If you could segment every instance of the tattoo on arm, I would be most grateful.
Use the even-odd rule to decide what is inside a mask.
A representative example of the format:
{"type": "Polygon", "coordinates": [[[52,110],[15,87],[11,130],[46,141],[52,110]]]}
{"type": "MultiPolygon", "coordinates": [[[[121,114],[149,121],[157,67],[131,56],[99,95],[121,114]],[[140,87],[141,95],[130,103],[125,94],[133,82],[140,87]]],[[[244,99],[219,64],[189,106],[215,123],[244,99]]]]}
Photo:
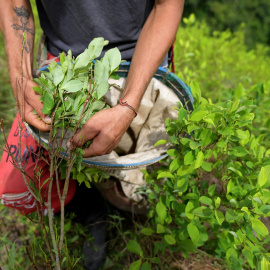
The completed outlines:
{"type": "Polygon", "coordinates": [[[29,53],[31,50],[34,37],[34,29],[28,27],[28,25],[30,14],[29,10],[27,9],[22,5],[21,7],[16,7],[13,9],[16,15],[16,17],[14,17],[12,21],[14,23],[10,26],[16,31],[16,35],[22,39],[23,39],[23,33],[27,34],[26,35],[26,38],[24,46],[26,52],[29,53]]]}

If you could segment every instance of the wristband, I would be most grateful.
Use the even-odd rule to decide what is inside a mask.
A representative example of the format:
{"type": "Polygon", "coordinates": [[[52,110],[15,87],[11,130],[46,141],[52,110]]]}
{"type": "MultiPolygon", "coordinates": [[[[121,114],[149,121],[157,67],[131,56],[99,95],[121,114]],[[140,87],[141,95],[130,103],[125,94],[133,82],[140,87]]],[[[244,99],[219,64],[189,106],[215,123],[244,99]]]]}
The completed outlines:
{"type": "Polygon", "coordinates": [[[120,98],[118,101],[117,99],[117,103],[121,105],[121,106],[125,106],[132,110],[135,114],[135,118],[137,116],[137,112],[136,111],[132,106],[127,103],[127,101],[123,102],[120,98]]]}

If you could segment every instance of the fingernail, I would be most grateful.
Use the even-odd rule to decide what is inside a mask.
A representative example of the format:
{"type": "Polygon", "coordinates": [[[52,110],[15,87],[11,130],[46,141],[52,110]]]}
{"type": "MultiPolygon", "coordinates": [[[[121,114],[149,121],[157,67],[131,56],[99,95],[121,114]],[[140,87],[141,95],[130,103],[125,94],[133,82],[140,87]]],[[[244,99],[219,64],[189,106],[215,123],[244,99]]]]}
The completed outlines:
{"type": "Polygon", "coordinates": [[[44,119],[44,122],[48,124],[50,124],[52,120],[50,117],[46,116],[44,119]]]}

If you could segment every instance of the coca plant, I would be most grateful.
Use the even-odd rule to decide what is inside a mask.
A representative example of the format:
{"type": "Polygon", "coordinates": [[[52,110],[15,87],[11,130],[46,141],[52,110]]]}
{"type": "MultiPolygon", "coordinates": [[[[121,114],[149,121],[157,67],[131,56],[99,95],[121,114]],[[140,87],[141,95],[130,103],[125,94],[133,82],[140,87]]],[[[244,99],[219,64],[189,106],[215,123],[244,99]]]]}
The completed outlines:
{"type": "MultiPolygon", "coordinates": [[[[111,86],[108,81],[111,78],[118,79],[116,72],[121,62],[121,54],[117,48],[110,49],[105,53],[104,57],[99,60],[95,59],[100,56],[104,47],[109,43],[102,38],[94,38],[86,50],[74,59],[70,50],[65,56],[64,52],[60,54],[60,65],[53,60],[46,71],[42,71],[40,77],[33,80],[39,85],[33,89],[41,96],[43,104],[42,113],[49,115],[52,119],[52,125],[50,133],[50,138],[48,147],[53,147],[60,146],[54,139],[57,134],[61,133],[60,137],[64,137],[68,128],[74,133],[84,125],[89,118],[99,111],[108,108],[108,107],[102,99],[111,86]]],[[[98,169],[92,168],[85,168],[82,164],[83,156],[83,150],[79,148],[73,154],[73,158],[75,163],[71,171],[73,179],[77,179],[80,183],[84,182],[86,186],[90,188],[90,181],[97,181],[103,177],[108,177],[108,175],[98,169]]],[[[67,170],[66,162],[62,161],[60,165],[61,174],[61,178],[65,179],[67,170]]],[[[83,147],[88,147],[91,142],[90,140],[83,147]]],[[[66,151],[62,148],[62,152],[66,151]]]]}
{"type": "MultiPolygon", "coordinates": [[[[262,145],[262,138],[257,138],[248,130],[255,115],[251,111],[255,108],[251,99],[242,103],[237,99],[216,104],[201,97],[199,86],[192,82],[191,87],[195,100],[193,112],[189,113],[183,107],[178,108],[178,119],[166,120],[166,129],[170,139],[171,149],[167,151],[169,157],[160,168],[151,173],[145,170],[145,178],[151,188],[146,190],[151,206],[149,214],[151,222],[140,232],[150,237],[154,237],[155,241],[153,249],[154,263],[158,260],[158,254],[166,249],[173,251],[181,251],[186,257],[189,252],[194,252],[199,248],[215,256],[225,260],[230,269],[243,269],[243,267],[266,270],[270,267],[270,254],[267,249],[270,243],[269,232],[261,218],[270,217],[270,162],[269,158],[270,152],[262,145]],[[156,241],[158,236],[161,241],[156,241]]],[[[132,264],[135,268],[152,261],[132,239],[130,250],[140,255],[140,259],[132,264]]],[[[164,141],[160,141],[156,144],[166,143],[164,141]]]]}

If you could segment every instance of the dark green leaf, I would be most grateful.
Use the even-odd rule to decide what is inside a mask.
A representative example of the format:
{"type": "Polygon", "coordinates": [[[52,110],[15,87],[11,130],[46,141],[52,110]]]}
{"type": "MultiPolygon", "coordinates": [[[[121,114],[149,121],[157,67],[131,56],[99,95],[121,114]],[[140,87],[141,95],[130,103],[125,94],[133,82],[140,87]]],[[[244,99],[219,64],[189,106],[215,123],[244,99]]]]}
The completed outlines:
{"type": "Polygon", "coordinates": [[[140,270],[141,263],[141,259],[139,260],[138,260],[134,262],[130,265],[129,270],[140,270]]]}

